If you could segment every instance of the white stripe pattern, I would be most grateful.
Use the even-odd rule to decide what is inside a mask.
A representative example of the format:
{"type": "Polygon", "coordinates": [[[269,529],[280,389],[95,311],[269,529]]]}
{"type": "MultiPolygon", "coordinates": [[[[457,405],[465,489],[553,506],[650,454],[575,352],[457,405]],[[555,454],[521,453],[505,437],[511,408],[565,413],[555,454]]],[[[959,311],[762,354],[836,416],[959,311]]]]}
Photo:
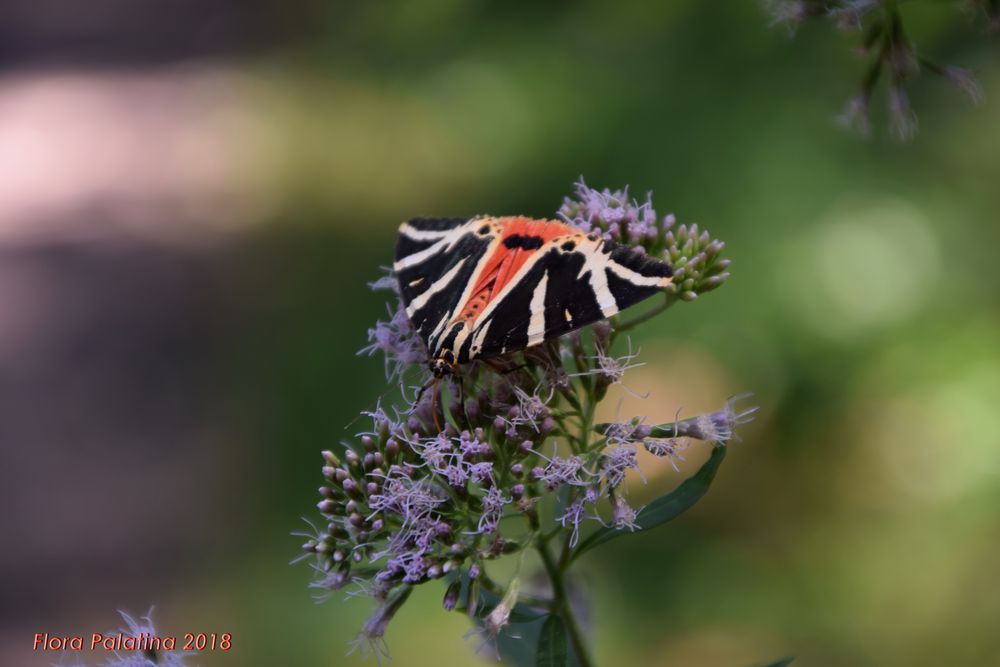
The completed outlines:
{"type": "MultiPolygon", "coordinates": [[[[446,237],[453,232],[455,228],[443,230],[419,230],[409,224],[404,222],[399,229],[399,233],[406,236],[411,239],[417,241],[423,241],[441,239],[446,237]]],[[[459,226],[464,228],[464,224],[459,226]]]]}
{"type": "Polygon", "coordinates": [[[620,277],[635,285],[653,287],[665,287],[673,282],[671,277],[657,276],[645,276],[626,267],[610,259],[607,268],[620,277]]]}
{"type": "Polygon", "coordinates": [[[547,288],[548,276],[548,272],[546,271],[535,288],[530,303],[530,319],[527,333],[528,339],[527,346],[530,347],[543,341],[545,337],[545,300],[547,288]]]}
{"type": "Polygon", "coordinates": [[[454,280],[467,258],[462,258],[456,265],[435,282],[426,290],[413,299],[407,307],[407,315],[412,317],[414,313],[424,307],[432,296],[443,290],[454,280]]]}

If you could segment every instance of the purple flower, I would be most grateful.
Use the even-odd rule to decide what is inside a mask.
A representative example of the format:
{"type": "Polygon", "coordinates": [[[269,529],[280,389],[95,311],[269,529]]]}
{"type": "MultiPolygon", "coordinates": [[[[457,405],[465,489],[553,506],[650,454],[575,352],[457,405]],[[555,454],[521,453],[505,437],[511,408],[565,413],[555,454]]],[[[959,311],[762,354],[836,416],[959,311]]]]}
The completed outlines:
{"type": "Polygon", "coordinates": [[[588,358],[596,363],[595,367],[589,370],[573,374],[573,376],[596,375],[607,384],[619,384],[628,370],[645,365],[641,363],[632,363],[640,351],[632,351],[630,338],[628,344],[628,352],[620,357],[613,357],[605,354],[604,350],[598,347],[595,355],[588,358]]]}
{"type": "Polygon", "coordinates": [[[407,367],[427,361],[429,354],[423,341],[413,328],[400,301],[395,310],[387,306],[391,318],[386,322],[379,321],[373,328],[368,329],[368,338],[369,344],[358,351],[358,355],[365,354],[371,356],[380,351],[385,355],[385,371],[387,380],[400,377],[407,367]]]}
{"type": "Polygon", "coordinates": [[[619,529],[627,528],[633,531],[639,527],[635,522],[637,512],[631,508],[621,495],[614,496],[613,511],[613,517],[612,521],[614,526],[619,529]]]}
{"type": "Polygon", "coordinates": [[[586,473],[583,459],[577,455],[565,458],[554,456],[548,460],[548,465],[543,468],[537,467],[533,470],[534,477],[545,484],[551,491],[564,484],[578,486],[584,485],[583,475],[586,473]]]}
{"type": "MultiPolygon", "coordinates": [[[[507,424],[511,427],[527,426],[539,433],[541,424],[550,414],[547,404],[551,399],[551,393],[544,399],[540,396],[539,389],[530,394],[519,387],[515,387],[515,397],[518,403],[508,411],[507,424]]],[[[516,430],[513,430],[514,435],[508,437],[516,437],[516,430]]]]}
{"type": "Polygon", "coordinates": [[[627,422],[615,422],[608,425],[604,432],[608,440],[608,444],[615,445],[625,444],[642,440],[650,435],[651,429],[648,425],[643,424],[640,420],[634,420],[627,422]]]}
{"type": "Polygon", "coordinates": [[[608,488],[613,489],[619,486],[624,479],[626,471],[632,469],[638,469],[637,451],[633,444],[616,445],[605,453],[602,468],[602,475],[608,488]]]}
{"type": "Polygon", "coordinates": [[[578,541],[579,533],[579,527],[583,520],[587,518],[585,513],[586,509],[585,504],[583,499],[577,499],[567,507],[563,514],[557,519],[563,527],[572,526],[572,530],[569,543],[571,547],[575,547],[578,541]]]}
{"type": "Polygon", "coordinates": [[[600,191],[588,187],[582,178],[574,186],[575,198],[566,197],[558,212],[562,219],[586,232],[596,231],[601,232],[604,240],[637,245],[658,238],[657,215],[652,205],[651,193],[647,193],[645,201],[641,204],[629,197],[628,187],[618,190],[605,189],[600,191]]]}
{"type": "Polygon", "coordinates": [[[475,482],[482,483],[488,480],[493,481],[493,464],[489,462],[482,462],[480,463],[472,464],[468,466],[469,473],[475,482]]]}
{"type": "Polygon", "coordinates": [[[730,398],[724,407],[712,413],[685,420],[681,423],[687,423],[687,427],[683,434],[697,439],[724,444],[734,439],[738,441],[738,437],[735,430],[736,426],[751,422],[759,407],[753,406],[739,411],[735,410],[737,402],[750,396],[748,393],[730,398]]]}
{"type": "Polygon", "coordinates": [[[482,514],[477,527],[479,533],[494,532],[502,519],[504,508],[513,500],[509,497],[504,497],[499,488],[492,486],[482,498],[482,514]]]}
{"type": "Polygon", "coordinates": [[[646,439],[643,443],[645,449],[655,456],[662,458],[667,458],[675,471],[679,472],[679,468],[676,463],[676,459],[685,460],[681,453],[687,446],[687,439],[679,438],[667,438],[665,439],[646,439]]]}

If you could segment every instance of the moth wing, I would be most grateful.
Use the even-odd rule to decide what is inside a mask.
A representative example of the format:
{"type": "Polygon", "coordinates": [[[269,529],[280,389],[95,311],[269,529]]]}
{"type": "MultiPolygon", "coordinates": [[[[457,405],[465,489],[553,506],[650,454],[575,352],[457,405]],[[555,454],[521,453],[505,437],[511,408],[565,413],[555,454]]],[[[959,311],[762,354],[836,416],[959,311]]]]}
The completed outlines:
{"type": "Polygon", "coordinates": [[[459,358],[486,358],[531,347],[611,316],[663,290],[671,282],[672,270],[669,263],[646,256],[633,248],[588,238],[575,244],[569,251],[558,238],[540,249],[537,257],[523,267],[520,273],[479,318],[459,358]]]}
{"type": "Polygon", "coordinates": [[[393,268],[396,275],[402,300],[412,324],[433,354],[436,342],[448,321],[454,317],[482,259],[496,235],[496,229],[486,218],[415,218],[400,225],[393,268]]]}

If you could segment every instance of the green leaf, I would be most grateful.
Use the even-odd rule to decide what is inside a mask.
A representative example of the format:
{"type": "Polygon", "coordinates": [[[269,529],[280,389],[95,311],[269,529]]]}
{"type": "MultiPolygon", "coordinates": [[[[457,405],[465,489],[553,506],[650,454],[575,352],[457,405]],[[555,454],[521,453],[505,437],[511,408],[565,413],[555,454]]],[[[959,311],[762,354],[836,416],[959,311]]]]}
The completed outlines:
{"type": "Polygon", "coordinates": [[[557,614],[552,614],[547,617],[542,627],[538,641],[535,667],[566,667],[568,658],[568,646],[564,623],[561,617],[557,614]]]}
{"type": "Polygon", "coordinates": [[[788,667],[793,661],[795,657],[787,657],[775,662],[767,664],[763,667],[788,667]]]}
{"type": "Polygon", "coordinates": [[[571,561],[593,548],[621,536],[650,529],[672,520],[695,504],[707,491],[726,453],[726,446],[716,446],[709,458],[696,473],[671,492],[654,500],[641,511],[636,520],[637,528],[633,531],[611,527],[602,528],[589,536],[576,548],[571,557],[571,561]]]}

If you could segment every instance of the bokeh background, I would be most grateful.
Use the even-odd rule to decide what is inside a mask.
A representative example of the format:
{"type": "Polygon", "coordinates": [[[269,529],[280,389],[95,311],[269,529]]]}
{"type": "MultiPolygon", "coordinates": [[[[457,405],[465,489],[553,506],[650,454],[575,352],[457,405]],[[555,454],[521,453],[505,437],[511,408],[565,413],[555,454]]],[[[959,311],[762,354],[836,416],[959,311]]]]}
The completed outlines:
{"type": "MultiPolygon", "coordinates": [[[[865,62],[850,51],[855,41],[824,25],[808,26],[793,40],[754,3],[393,1],[371,2],[192,0],[3,0],[0,26],[0,664],[44,665],[59,657],[31,653],[33,633],[80,634],[118,626],[117,607],[143,613],[151,603],[161,632],[233,632],[233,650],[200,655],[200,665],[355,665],[363,660],[343,653],[370,609],[365,601],[313,603],[307,565],[288,566],[300,542],[288,534],[314,513],[321,451],[351,435],[344,427],[386,389],[380,360],[354,356],[386,305],[365,287],[390,260],[398,221],[419,214],[520,213],[550,217],[581,173],[590,185],[654,190],[657,209],[702,225],[727,242],[734,277],[723,289],[672,310],[635,334],[646,364],[626,382],[645,402],[626,396],[620,410],[664,419],[716,408],[731,394],[752,390],[763,411],[728,458],[706,500],[668,527],[598,549],[580,564],[593,602],[593,639],[600,664],[742,667],[794,654],[802,666],[1000,665],[1000,484],[1000,262],[1000,152],[998,48],[945,3],[911,3],[908,26],[925,53],[979,70],[987,102],[972,107],[943,81],[924,76],[912,91],[922,130],[909,144],[890,140],[876,108],[875,135],[867,140],[841,131],[831,119],[860,81],[865,62]]],[[[441,587],[423,586],[387,633],[396,665],[474,664],[463,617],[439,611],[441,587]]],[[[661,494],[683,477],[665,468],[631,491],[638,500],[661,494]]]]}

